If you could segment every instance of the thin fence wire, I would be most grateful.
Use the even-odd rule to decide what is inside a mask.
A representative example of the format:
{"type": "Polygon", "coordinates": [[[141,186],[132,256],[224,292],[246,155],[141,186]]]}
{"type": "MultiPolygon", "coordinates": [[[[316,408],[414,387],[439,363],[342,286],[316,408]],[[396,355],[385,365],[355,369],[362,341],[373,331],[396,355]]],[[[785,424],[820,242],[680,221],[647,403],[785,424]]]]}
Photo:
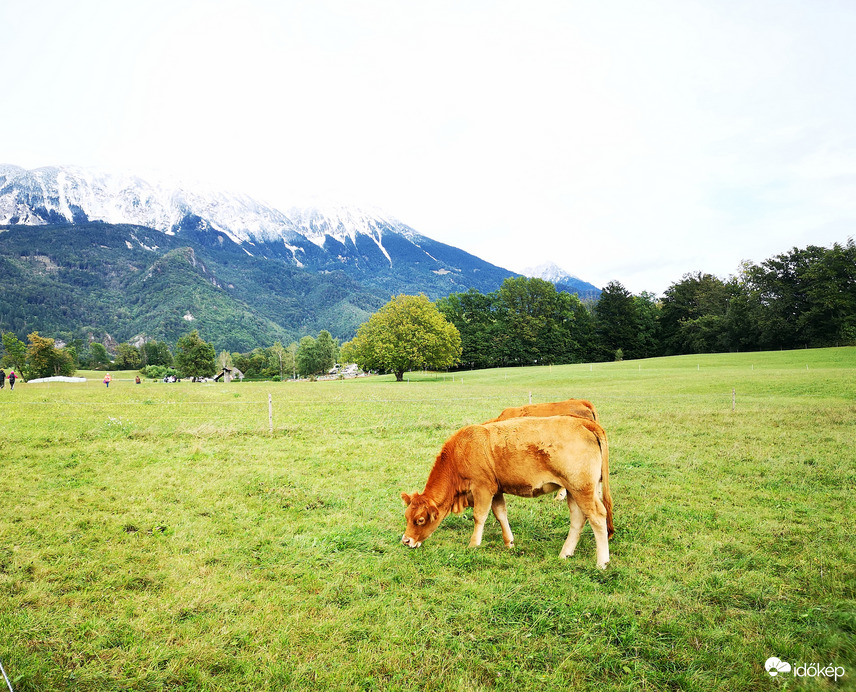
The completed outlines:
{"type": "MultiPolygon", "coordinates": [[[[514,396],[433,397],[407,398],[354,398],[303,400],[273,398],[273,401],[290,406],[345,406],[369,404],[398,404],[440,403],[448,405],[460,402],[495,401],[508,402],[507,406],[515,406],[546,401],[561,400],[568,397],[559,393],[554,396],[541,396],[527,399],[526,395],[514,396]]],[[[266,395],[264,399],[244,401],[180,400],[149,400],[93,401],[50,400],[36,401],[0,401],[0,410],[7,408],[32,406],[36,407],[45,406],[115,407],[134,406],[182,406],[227,407],[266,406],[268,402],[266,395]]],[[[577,392],[574,398],[591,399],[595,398],[599,401],[692,399],[701,400],[731,400],[732,390],[724,390],[720,393],[704,394],[695,393],[643,394],[589,394],[577,392]]],[[[749,395],[752,399],[764,399],[769,398],[761,395],[749,395]]],[[[740,395],[746,399],[747,395],[740,395]]]]}
{"type": "MultiPolygon", "coordinates": [[[[252,392],[217,392],[215,397],[206,399],[193,392],[186,392],[189,398],[181,399],[182,391],[168,401],[154,398],[74,400],[73,395],[55,399],[0,401],[0,419],[8,423],[17,418],[27,418],[37,432],[33,435],[65,440],[78,436],[159,436],[182,435],[205,437],[218,434],[280,434],[302,431],[321,434],[333,428],[341,433],[412,425],[415,408],[419,424],[455,427],[488,419],[506,407],[565,398],[560,393],[547,389],[467,396],[445,391],[443,396],[383,397],[304,397],[305,392],[282,392],[271,396],[272,425],[267,391],[260,389],[252,392]],[[251,399],[224,398],[229,397],[250,395],[251,399]]],[[[660,394],[597,394],[595,398],[577,391],[579,397],[596,399],[602,414],[607,404],[637,402],[646,409],[668,407],[670,401],[695,400],[706,409],[733,411],[735,393],[730,390],[716,393],[660,394]]],[[[751,399],[738,397],[742,406],[752,405],[751,399]]]]}

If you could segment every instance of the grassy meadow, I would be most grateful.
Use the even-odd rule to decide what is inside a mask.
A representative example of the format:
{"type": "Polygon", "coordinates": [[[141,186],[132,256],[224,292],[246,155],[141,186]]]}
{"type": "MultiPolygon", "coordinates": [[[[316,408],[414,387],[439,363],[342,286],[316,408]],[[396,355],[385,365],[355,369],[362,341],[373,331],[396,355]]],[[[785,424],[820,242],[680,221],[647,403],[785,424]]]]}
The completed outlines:
{"type": "Polygon", "coordinates": [[[407,383],[394,383],[392,376],[315,383],[133,384],[133,373],[116,373],[108,390],[94,372],[86,384],[21,384],[0,391],[0,659],[15,692],[65,690],[706,690],[856,689],[856,348],[698,356],[603,364],[494,370],[448,375],[412,372],[407,383]],[[568,530],[568,508],[550,498],[506,498],[517,547],[508,551],[491,516],[481,549],[468,550],[472,511],[448,518],[418,551],[399,545],[404,523],[400,491],[420,490],[445,438],[461,426],[493,417],[503,408],[527,403],[578,397],[594,401],[609,436],[616,533],[607,570],[596,570],[593,535],[587,526],[575,556],[563,562],[557,556],[568,530]],[[768,675],[763,665],[771,655],[794,665],[842,666],[844,677],[768,675]],[[273,433],[269,428],[268,395],[273,407],[273,433]]]}

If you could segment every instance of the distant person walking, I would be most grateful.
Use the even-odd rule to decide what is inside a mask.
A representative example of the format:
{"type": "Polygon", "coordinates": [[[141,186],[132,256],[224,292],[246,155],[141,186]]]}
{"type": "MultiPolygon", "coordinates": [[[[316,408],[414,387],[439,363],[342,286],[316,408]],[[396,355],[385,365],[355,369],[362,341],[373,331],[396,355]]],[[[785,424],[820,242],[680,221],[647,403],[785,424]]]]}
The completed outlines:
{"type": "Polygon", "coordinates": [[[3,389],[5,386],[6,374],[4,369],[0,367],[0,389],[3,389]]]}
{"type": "Polygon", "coordinates": [[[11,370],[8,377],[9,384],[10,386],[10,390],[14,390],[14,385],[17,378],[16,374],[15,374],[14,370],[11,370]]]}
{"type": "Polygon", "coordinates": [[[107,388],[109,388],[110,383],[112,380],[111,374],[107,373],[104,378],[103,381],[107,388]]]}

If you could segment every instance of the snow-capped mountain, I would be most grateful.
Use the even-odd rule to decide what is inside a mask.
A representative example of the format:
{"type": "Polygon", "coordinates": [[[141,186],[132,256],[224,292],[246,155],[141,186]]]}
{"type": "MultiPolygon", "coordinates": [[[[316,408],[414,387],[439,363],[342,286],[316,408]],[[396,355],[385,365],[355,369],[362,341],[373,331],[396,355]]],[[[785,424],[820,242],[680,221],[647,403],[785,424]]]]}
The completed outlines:
{"type": "Polygon", "coordinates": [[[597,287],[570,273],[561,268],[554,263],[548,262],[534,267],[523,269],[523,275],[532,278],[539,278],[551,282],[560,290],[576,293],[583,299],[597,299],[601,292],[597,287]]]}
{"type": "Polygon", "coordinates": [[[565,283],[570,280],[582,280],[579,278],[569,273],[552,262],[547,262],[534,267],[527,268],[523,270],[523,275],[533,278],[540,278],[553,283],[565,283]]]}
{"type": "MultiPolygon", "coordinates": [[[[296,339],[326,328],[337,338],[346,339],[392,295],[422,293],[433,299],[473,289],[485,294],[496,291],[512,273],[457,248],[430,239],[384,213],[327,204],[282,210],[243,195],[212,192],[176,184],[154,183],[135,175],[112,175],[71,167],[51,167],[32,170],[0,164],[0,326],[24,334],[39,330],[76,334],[85,339],[176,339],[197,323],[220,349],[248,350],[259,344],[296,339]]],[[[594,287],[579,281],[581,298],[591,298],[594,287]]],[[[557,289],[576,292],[563,283],[557,289]]]]}
{"type": "Polygon", "coordinates": [[[75,167],[48,167],[31,170],[0,164],[0,225],[39,225],[88,221],[142,225],[169,234],[175,234],[193,225],[200,229],[222,232],[238,243],[266,243],[292,239],[296,232],[320,246],[327,234],[340,241],[361,234],[377,236],[378,224],[393,225],[390,220],[377,215],[373,217],[352,209],[336,209],[331,213],[315,209],[293,209],[286,213],[246,196],[216,192],[202,192],[174,185],[150,182],[135,176],[105,174],[75,167]]]}
{"type": "Polygon", "coordinates": [[[240,246],[249,256],[281,258],[299,267],[320,271],[344,270],[367,284],[393,291],[416,287],[434,298],[473,287],[485,291],[495,290],[512,272],[490,264],[459,249],[429,239],[403,223],[380,212],[332,206],[280,210],[244,195],[200,191],[181,186],[150,182],[136,176],[107,174],[74,167],[48,167],[30,170],[10,165],[0,165],[0,225],[72,225],[95,221],[143,226],[210,245],[229,239],[240,246]]]}

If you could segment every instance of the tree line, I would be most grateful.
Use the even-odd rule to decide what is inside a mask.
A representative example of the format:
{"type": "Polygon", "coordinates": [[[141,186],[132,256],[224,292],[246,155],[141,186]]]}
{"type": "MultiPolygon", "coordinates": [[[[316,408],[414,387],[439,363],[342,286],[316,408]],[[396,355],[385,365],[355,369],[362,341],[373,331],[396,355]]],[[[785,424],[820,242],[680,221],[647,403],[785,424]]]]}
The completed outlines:
{"type": "Polygon", "coordinates": [[[117,344],[113,358],[102,343],[93,342],[85,346],[79,339],[59,347],[54,339],[41,336],[38,332],[29,333],[26,344],[11,331],[3,333],[0,365],[13,369],[25,380],[44,377],[73,375],[78,369],[109,370],[138,370],[143,376],[159,379],[169,375],[180,377],[211,377],[225,367],[236,368],[250,379],[283,379],[321,375],[333,368],[339,355],[339,343],[324,329],[316,337],[307,336],[285,348],[279,341],[269,348],[256,348],[246,353],[222,351],[218,356],[212,344],[202,339],[197,329],[179,338],[173,349],[167,342],[151,340],[139,346],[128,343],[117,344]]]}
{"type": "Polygon", "coordinates": [[[828,248],[812,246],[783,253],[758,264],[743,263],[737,276],[724,279],[702,272],[689,273],[668,287],[661,299],[650,293],[632,294],[618,281],[609,282],[596,303],[583,304],[576,296],[558,292],[551,283],[538,279],[516,278],[506,280],[500,289],[487,295],[472,291],[451,295],[436,302],[441,313],[459,330],[462,342],[461,367],[482,368],[516,365],[587,362],[697,353],[804,348],[856,344],[856,244],[851,240],[828,248]]]}

